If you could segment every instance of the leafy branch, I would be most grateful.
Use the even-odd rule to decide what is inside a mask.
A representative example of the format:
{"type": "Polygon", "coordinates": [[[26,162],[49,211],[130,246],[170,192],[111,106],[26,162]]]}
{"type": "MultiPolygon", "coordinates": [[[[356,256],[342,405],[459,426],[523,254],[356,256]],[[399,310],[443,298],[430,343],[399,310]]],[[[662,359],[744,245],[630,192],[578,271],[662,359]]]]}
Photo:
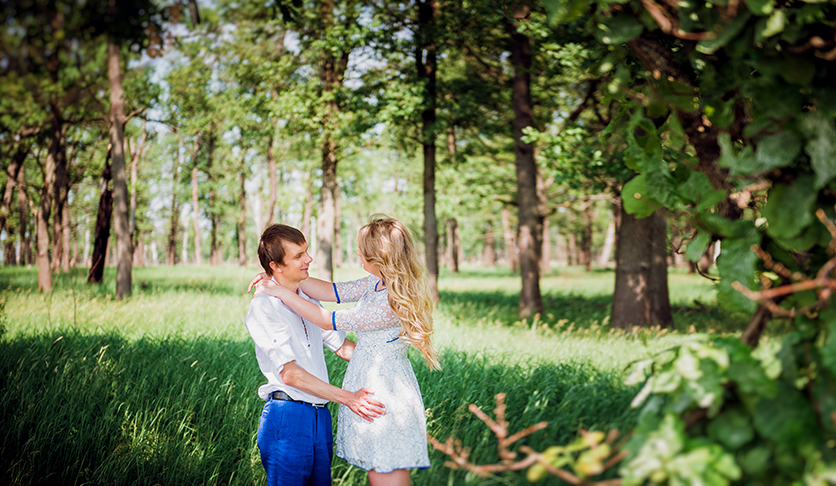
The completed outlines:
{"type": "Polygon", "coordinates": [[[541,453],[525,445],[520,446],[519,451],[525,455],[521,458],[518,453],[510,450],[510,446],[531,434],[547,427],[548,422],[542,421],[509,436],[508,424],[506,417],[505,393],[498,393],[495,398],[497,406],[494,411],[496,420],[490,417],[474,404],[469,405],[468,410],[479,418],[496,436],[498,453],[501,463],[476,465],[470,461],[470,448],[463,446],[460,440],[449,437],[443,444],[428,433],[429,443],[436,449],[453,459],[445,462],[445,466],[454,469],[464,469],[484,478],[496,473],[529,469],[527,477],[533,482],[543,478],[546,473],[554,475],[573,485],[588,486],[620,486],[621,479],[597,481],[589,481],[587,477],[598,475],[618,464],[627,455],[627,451],[620,451],[622,443],[612,446],[620,433],[613,429],[606,434],[597,431],[591,432],[581,429],[579,438],[566,446],[552,446],[541,453]],[[575,473],[562,468],[569,465],[575,473]]]}

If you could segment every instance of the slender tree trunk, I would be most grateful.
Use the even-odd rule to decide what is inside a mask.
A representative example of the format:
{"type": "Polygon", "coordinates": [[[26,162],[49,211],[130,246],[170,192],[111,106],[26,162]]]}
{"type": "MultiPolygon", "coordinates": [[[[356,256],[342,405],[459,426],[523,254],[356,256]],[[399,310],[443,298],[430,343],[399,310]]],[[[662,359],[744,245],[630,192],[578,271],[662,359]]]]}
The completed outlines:
{"type": "MultiPolygon", "coordinates": [[[[65,233],[69,234],[69,215],[68,200],[70,185],[68,170],[68,162],[66,154],[61,157],[56,157],[54,188],[53,246],[52,263],[53,272],[69,271],[69,237],[65,238],[65,233]]],[[[62,129],[61,140],[61,146],[65,147],[65,140],[66,126],[62,129]]]]}
{"type": "Polygon", "coordinates": [[[437,49],[435,41],[435,6],[432,0],[418,0],[417,5],[417,24],[415,56],[417,75],[423,84],[422,133],[422,145],[424,165],[423,176],[423,197],[425,258],[427,270],[428,285],[431,296],[436,303],[439,299],[438,280],[438,247],[439,239],[436,207],[435,171],[436,167],[436,141],[437,49]]]}
{"type": "Polygon", "coordinates": [[[23,190],[23,186],[18,186],[18,176],[22,169],[26,157],[28,153],[28,145],[21,145],[15,153],[6,169],[7,176],[5,188],[0,208],[0,233],[7,228],[6,224],[11,211],[13,192],[17,185],[19,191],[23,190]]]}
{"type": "Polygon", "coordinates": [[[238,262],[241,267],[246,266],[247,262],[246,243],[246,220],[247,222],[246,199],[247,194],[245,186],[246,178],[245,170],[246,168],[246,161],[245,156],[246,150],[242,150],[241,165],[239,171],[240,197],[239,207],[238,230],[237,242],[238,244],[238,262]]]}
{"type": "Polygon", "coordinates": [[[609,263],[612,254],[612,250],[615,242],[616,227],[614,214],[609,222],[603,247],[599,258],[598,265],[602,268],[606,268],[609,263]]]}
{"type": "Polygon", "coordinates": [[[210,232],[210,264],[216,266],[220,264],[222,259],[221,248],[221,243],[218,237],[218,232],[220,224],[220,218],[219,211],[217,207],[217,171],[213,166],[213,160],[216,141],[216,136],[214,130],[209,133],[207,151],[207,172],[211,183],[208,197],[210,221],[211,225],[210,232]]]}
{"type": "Polygon", "coordinates": [[[199,170],[198,165],[198,156],[200,133],[198,132],[195,136],[193,150],[193,156],[192,178],[192,201],[193,217],[194,239],[195,265],[202,265],[202,259],[201,238],[199,224],[199,218],[200,210],[199,199],[198,174],[199,170]]]}
{"type": "MultiPolygon", "coordinates": [[[[130,182],[131,180],[130,203],[130,216],[129,229],[135,251],[139,235],[137,230],[136,217],[138,190],[138,164],[141,157],[147,135],[145,127],[145,123],[143,123],[143,133],[138,143],[135,147],[132,139],[130,141],[131,157],[130,182]]],[[[145,259],[143,257],[140,261],[145,259]]]]}
{"type": "Polygon", "coordinates": [[[20,235],[19,262],[20,265],[26,265],[32,263],[31,246],[31,230],[28,228],[29,224],[29,197],[25,189],[25,166],[22,164],[17,176],[17,187],[19,214],[19,231],[20,235]]]}
{"type": "Polygon", "coordinates": [[[341,213],[341,196],[338,183],[335,194],[335,221],[334,240],[333,263],[336,268],[342,268],[343,264],[343,242],[341,234],[341,224],[342,220],[341,213]]]}
{"type": "Polygon", "coordinates": [[[568,239],[568,257],[569,265],[579,265],[579,259],[577,239],[577,235],[573,229],[572,229],[568,239]]]}
{"type": "Polygon", "coordinates": [[[166,260],[167,265],[172,266],[176,265],[176,257],[177,233],[179,225],[179,205],[177,196],[178,192],[178,175],[180,164],[180,142],[178,141],[176,152],[172,168],[172,196],[170,208],[171,212],[169,220],[169,228],[167,245],[166,260]]]}
{"type": "Polygon", "coordinates": [[[458,222],[454,217],[447,220],[447,260],[452,273],[459,273],[459,259],[458,240],[457,236],[458,230],[458,222]]]}
{"type": "Polygon", "coordinates": [[[512,230],[510,222],[510,211],[507,206],[503,206],[501,212],[501,219],[503,230],[503,236],[505,247],[505,257],[510,269],[515,274],[518,270],[518,264],[516,240],[515,234],[512,230]]]}
{"type": "Polygon", "coordinates": [[[41,191],[41,199],[37,214],[37,251],[36,258],[38,269],[39,291],[52,291],[52,278],[50,260],[49,221],[53,203],[56,172],[56,167],[62,163],[61,159],[66,156],[63,141],[63,120],[56,106],[52,106],[52,122],[50,130],[50,144],[44,167],[44,179],[41,191]]]}
{"type": "Polygon", "coordinates": [[[301,229],[301,230],[306,239],[310,242],[311,234],[311,222],[313,207],[313,191],[314,171],[312,168],[309,172],[306,182],[306,188],[301,229]]]}
{"type": "Polygon", "coordinates": [[[129,229],[129,207],[124,147],[124,125],[126,121],[124,110],[124,104],[120,57],[120,46],[108,39],[108,75],[110,87],[111,110],[110,114],[112,155],[114,222],[117,247],[117,267],[116,298],[123,298],[131,295],[132,279],[132,257],[133,253],[131,237],[129,229]]]}
{"type": "Polygon", "coordinates": [[[62,246],[63,250],[61,266],[64,272],[69,272],[71,265],[70,254],[70,250],[72,239],[72,227],[70,223],[70,210],[68,202],[67,200],[62,206],[62,232],[61,237],[63,242],[62,246]]]}
{"type": "Polygon", "coordinates": [[[111,150],[108,150],[101,180],[100,197],[95,227],[95,234],[91,259],[91,267],[88,277],[88,283],[101,283],[106,261],[107,250],[110,233],[113,204],[113,193],[110,187],[111,176],[111,150]]]}
{"type": "MultiPolygon", "coordinates": [[[[518,32],[515,26],[509,26],[511,37],[511,59],[514,70],[512,100],[514,115],[514,131],[517,186],[517,196],[519,215],[518,242],[522,286],[519,303],[519,313],[521,318],[526,318],[543,312],[543,307],[539,284],[539,253],[542,217],[538,212],[537,173],[533,145],[523,142],[523,130],[534,125],[531,95],[531,72],[532,58],[530,38],[526,35],[518,32]]],[[[530,10],[529,6],[521,6],[515,13],[515,18],[526,18],[530,10]]]]}
{"type": "Polygon", "coordinates": [[[640,220],[624,211],[622,206],[621,213],[621,221],[616,250],[616,277],[611,320],[612,327],[627,329],[633,326],[647,326],[660,325],[664,327],[669,326],[672,321],[667,282],[667,258],[665,234],[666,230],[664,215],[658,210],[649,217],[640,220]]]}
{"type": "Polygon", "coordinates": [[[583,209],[583,220],[584,222],[582,240],[582,258],[587,272],[592,272],[592,246],[593,226],[595,215],[594,207],[590,204],[583,209]]]}
{"type": "MultiPolygon", "coordinates": [[[[335,137],[335,128],[337,124],[340,108],[334,96],[329,96],[326,102],[326,113],[323,117],[322,124],[324,134],[321,146],[322,158],[322,182],[320,210],[318,214],[316,260],[320,278],[333,281],[333,255],[336,226],[336,202],[338,195],[337,164],[337,141],[335,137]]],[[[323,53],[320,75],[324,92],[331,93],[340,88],[349,58],[349,52],[344,50],[339,58],[328,48],[323,53]]],[[[320,7],[321,17],[325,30],[332,28],[334,23],[334,0],[322,0],[320,7]]]]}
{"type": "Polygon", "coordinates": [[[268,138],[267,155],[266,153],[268,171],[270,183],[270,192],[267,210],[267,219],[264,228],[265,228],[271,225],[275,222],[275,207],[277,202],[278,192],[278,187],[277,170],[274,155],[274,136],[272,132],[268,138]]]}
{"type": "Polygon", "coordinates": [[[541,241],[540,275],[546,275],[551,273],[551,248],[550,221],[548,217],[543,219],[542,242],[541,241]]]}
{"type": "Polygon", "coordinates": [[[485,226],[483,253],[482,256],[482,266],[493,267],[497,264],[496,263],[495,237],[494,232],[493,223],[490,219],[485,226]]]}

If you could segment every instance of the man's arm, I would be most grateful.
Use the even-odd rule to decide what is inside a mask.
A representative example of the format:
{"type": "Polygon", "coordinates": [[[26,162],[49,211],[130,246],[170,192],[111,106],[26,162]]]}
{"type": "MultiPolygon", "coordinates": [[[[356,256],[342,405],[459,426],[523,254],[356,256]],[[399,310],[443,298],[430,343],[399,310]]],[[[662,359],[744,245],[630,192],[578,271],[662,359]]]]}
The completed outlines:
{"type": "Polygon", "coordinates": [[[334,353],[339,357],[346,361],[350,361],[354,350],[356,346],[355,342],[345,338],[343,345],[338,349],[334,353]]]}
{"type": "Polygon", "coordinates": [[[294,360],[283,365],[281,376],[284,383],[309,394],[345,405],[362,418],[370,422],[375,418],[385,415],[385,405],[369,397],[374,393],[366,388],[364,388],[352,393],[324,382],[298,366],[294,360]]]}

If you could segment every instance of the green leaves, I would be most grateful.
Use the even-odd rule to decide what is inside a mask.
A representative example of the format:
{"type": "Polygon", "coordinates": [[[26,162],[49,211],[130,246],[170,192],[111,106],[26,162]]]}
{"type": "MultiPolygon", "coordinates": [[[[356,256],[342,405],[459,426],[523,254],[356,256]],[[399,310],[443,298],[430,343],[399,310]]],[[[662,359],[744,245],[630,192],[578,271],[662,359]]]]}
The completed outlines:
{"type": "MultiPolygon", "coordinates": [[[[750,222],[737,222],[747,226],[741,235],[731,236],[721,242],[721,252],[716,262],[720,276],[717,298],[720,305],[728,310],[737,311],[754,312],[757,304],[732,287],[732,283],[736,281],[753,290],[757,288],[756,273],[758,259],[750,247],[760,243],[761,236],[750,222]]],[[[743,226],[728,224],[729,228],[743,226]]]]}
{"type": "Polygon", "coordinates": [[[597,25],[598,29],[595,31],[595,35],[598,40],[606,44],[615,45],[622,44],[633,39],[643,33],[644,27],[635,16],[625,13],[617,13],[616,15],[599,19],[597,25]]]}
{"type": "Polygon", "coordinates": [[[802,231],[814,221],[813,209],[818,192],[814,190],[814,179],[812,175],[807,175],[797,180],[790,185],[786,184],[776,184],[769,192],[767,203],[763,210],[763,215],[769,223],[766,233],[787,249],[792,249],[794,240],[801,235],[802,231]]]}
{"type": "Polygon", "coordinates": [[[836,127],[832,116],[828,117],[817,111],[800,115],[799,127],[807,139],[807,143],[804,148],[805,153],[809,156],[812,168],[816,175],[815,184],[815,189],[819,189],[825,186],[836,174],[836,127]]]}
{"type": "Polygon", "coordinates": [[[652,198],[648,194],[647,182],[644,175],[640,174],[625,184],[622,190],[622,199],[625,211],[640,219],[650,216],[655,210],[661,207],[661,203],[652,198]]]}

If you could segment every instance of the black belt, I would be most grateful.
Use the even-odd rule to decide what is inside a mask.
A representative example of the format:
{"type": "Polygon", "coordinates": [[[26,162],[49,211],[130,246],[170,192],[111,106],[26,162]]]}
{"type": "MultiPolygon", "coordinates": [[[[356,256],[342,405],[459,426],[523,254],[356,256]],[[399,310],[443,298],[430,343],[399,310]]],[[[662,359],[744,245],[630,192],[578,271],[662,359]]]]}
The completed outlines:
{"type": "Polygon", "coordinates": [[[286,393],[282,391],[275,391],[271,393],[271,398],[275,400],[281,400],[294,402],[301,403],[312,406],[318,408],[326,407],[328,404],[318,404],[302,401],[296,400],[292,398],[286,393]]]}

